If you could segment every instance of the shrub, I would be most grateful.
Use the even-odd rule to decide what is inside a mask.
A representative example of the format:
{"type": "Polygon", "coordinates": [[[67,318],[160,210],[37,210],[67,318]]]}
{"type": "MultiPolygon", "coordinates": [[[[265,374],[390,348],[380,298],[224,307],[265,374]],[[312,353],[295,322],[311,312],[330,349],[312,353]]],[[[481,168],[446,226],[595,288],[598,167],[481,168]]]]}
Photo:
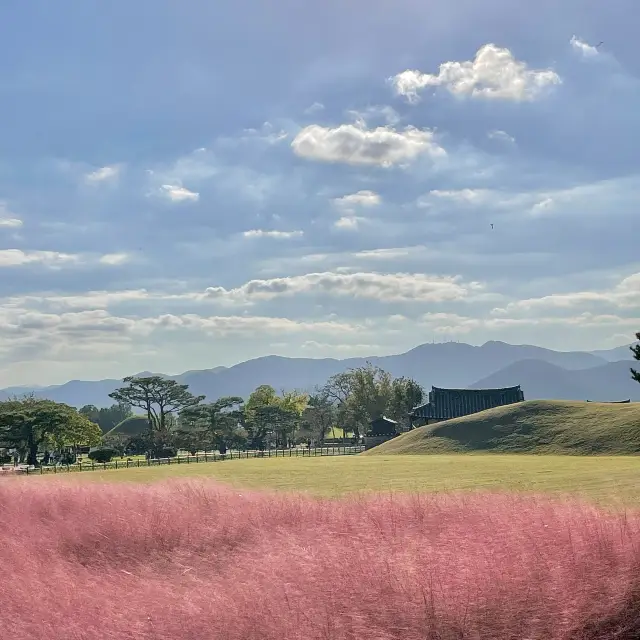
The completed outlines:
{"type": "Polygon", "coordinates": [[[164,447],[157,450],[156,453],[156,457],[161,458],[172,458],[177,456],[177,450],[173,447],[164,447]]]}
{"type": "Polygon", "coordinates": [[[95,462],[102,463],[106,463],[111,461],[113,457],[119,455],[118,451],[111,447],[102,447],[95,450],[89,452],[88,458],[95,462]]]}

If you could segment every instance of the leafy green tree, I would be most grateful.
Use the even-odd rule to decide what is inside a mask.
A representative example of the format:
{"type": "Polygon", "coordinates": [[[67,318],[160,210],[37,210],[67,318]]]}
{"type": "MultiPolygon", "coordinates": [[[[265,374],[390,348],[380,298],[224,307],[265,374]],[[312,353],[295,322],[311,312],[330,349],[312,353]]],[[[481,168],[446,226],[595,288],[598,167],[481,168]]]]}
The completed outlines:
{"type": "Polygon", "coordinates": [[[0,440],[25,452],[28,464],[37,465],[38,450],[43,447],[59,450],[66,446],[85,445],[94,446],[100,443],[102,434],[98,426],[71,406],[30,396],[25,398],[0,402],[0,440]]]}
{"type": "MultiPolygon", "coordinates": [[[[640,332],[635,334],[636,338],[639,342],[636,344],[631,346],[630,348],[633,354],[634,360],[640,361],[640,332]]],[[[640,382],[640,372],[632,368],[631,369],[631,373],[632,377],[636,382],[640,382]]]]}
{"type": "Polygon", "coordinates": [[[106,433],[112,429],[118,424],[133,414],[130,404],[118,402],[109,407],[103,407],[99,409],[93,405],[85,405],[78,412],[85,416],[90,420],[100,426],[103,433],[106,433]]]}
{"type": "Polygon", "coordinates": [[[330,429],[334,426],[337,414],[336,408],[326,393],[321,391],[309,397],[308,404],[302,414],[302,422],[304,430],[308,433],[311,438],[316,439],[322,442],[325,438],[330,429]]]}
{"type": "Polygon", "coordinates": [[[424,389],[414,380],[409,378],[401,377],[393,380],[391,386],[391,394],[390,403],[387,412],[387,416],[401,424],[404,430],[409,430],[411,426],[410,412],[417,406],[423,403],[424,397],[424,389]]]}
{"type": "Polygon", "coordinates": [[[250,447],[264,449],[268,441],[275,441],[277,446],[287,446],[294,438],[295,432],[299,425],[301,415],[307,405],[308,395],[294,391],[288,392],[283,392],[282,396],[278,396],[274,388],[268,385],[262,385],[251,394],[245,406],[245,423],[250,447]]]}
{"type": "Polygon", "coordinates": [[[194,454],[199,449],[211,449],[216,448],[223,454],[231,447],[236,448],[243,445],[243,441],[246,436],[241,427],[243,419],[243,399],[239,397],[224,397],[214,402],[188,408],[180,414],[179,427],[177,433],[177,442],[181,448],[184,448],[194,454]]]}
{"type": "Polygon", "coordinates": [[[391,375],[379,367],[367,363],[367,365],[332,376],[323,388],[323,392],[336,406],[338,424],[346,431],[352,431],[357,439],[366,432],[369,422],[384,415],[407,425],[409,411],[420,403],[424,394],[420,385],[411,379],[401,378],[394,380],[391,375]]]}
{"type": "Polygon", "coordinates": [[[153,452],[168,447],[171,442],[171,432],[175,422],[175,415],[189,408],[197,406],[205,396],[195,396],[188,391],[188,385],[182,385],[173,380],[163,378],[159,376],[142,377],[130,376],[122,380],[127,386],[122,387],[109,394],[116,402],[133,407],[144,409],[150,428],[153,452]]]}

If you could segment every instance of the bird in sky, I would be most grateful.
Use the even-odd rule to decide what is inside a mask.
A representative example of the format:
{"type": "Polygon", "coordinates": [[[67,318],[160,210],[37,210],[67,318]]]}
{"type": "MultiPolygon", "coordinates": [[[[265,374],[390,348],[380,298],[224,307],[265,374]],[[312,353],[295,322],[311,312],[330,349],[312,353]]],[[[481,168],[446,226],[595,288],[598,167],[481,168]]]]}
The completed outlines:
{"type": "Polygon", "coordinates": [[[600,41],[596,46],[595,48],[597,49],[598,48],[603,44],[603,41],[600,41]]]}
{"type": "Polygon", "coordinates": [[[490,225],[492,229],[494,228],[494,224],[492,222],[491,225],[490,225]]]}

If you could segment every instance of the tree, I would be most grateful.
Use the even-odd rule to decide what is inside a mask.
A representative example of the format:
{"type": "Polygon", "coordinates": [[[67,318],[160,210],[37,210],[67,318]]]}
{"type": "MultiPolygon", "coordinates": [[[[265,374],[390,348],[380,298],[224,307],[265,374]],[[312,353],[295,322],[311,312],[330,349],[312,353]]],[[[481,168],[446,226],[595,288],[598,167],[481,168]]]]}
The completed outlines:
{"type": "Polygon", "coordinates": [[[336,407],[338,424],[346,431],[352,431],[357,439],[366,432],[369,422],[384,415],[408,426],[408,413],[422,401],[423,393],[422,388],[414,380],[403,378],[393,380],[392,375],[368,362],[367,365],[332,376],[322,390],[325,395],[336,407]]]}
{"type": "Polygon", "coordinates": [[[235,448],[242,446],[245,435],[241,428],[244,400],[239,397],[224,397],[212,403],[187,408],[180,414],[179,427],[177,434],[177,442],[181,448],[185,448],[193,454],[200,449],[216,448],[223,454],[231,447],[235,448]]]}
{"type": "Polygon", "coordinates": [[[322,391],[309,397],[308,405],[304,410],[302,415],[304,428],[309,432],[310,436],[322,442],[325,438],[330,429],[334,426],[337,413],[336,409],[331,400],[325,392],[322,391]]]}
{"type": "Polygon", "coordinates": [[[87,445],[93,446],[100,443],[102,434],[98,426],[72,407],[64,404],[28,396],[29,397],[0,402],[0,440],[15,447],[26,455],[27,463],[34,466],[38,464],[37,455],[40,447],[50,447],[59,450],[66,446],[87,445]]]}
{"type": "Polygon", "coordinates": [[[423,403],[424,395],[424,390],[415,380],[408,378],[402,377],[393,380],[391,387],[391,395],[390,404],[387,411],[387,415],[401,424],[404,430],[409,430],[411,426],[410,412],[417,406],[423,403]]]}
{"type": "Polygon", "coordinates": [[[251,394],[245,406],[244,418],[249,440],[249,446],[263,450],[268,440],[274,438],[277,445],[287,446],[293,439],[301,416],[307,404],[308,398],[306,394],[294,391],[288,392],[283,392],[282,397],[278,396],[274,388],[268,385],[262,385],[251,394]]]}
{"type": "Polygon", "coordinates": [[[109,407],[104,407],[99,409],[94,405],[85,405],[78,412],[93,422],[99,425],[103,433],[106,433],[112,429],[118,424],[133,414],[129,404],[118,402],[109,407]]]}
{"type": "MultiPolygon", "coordinates": [[[[635,360],[640,361],[640,342],[636,344],[631,346],[630,349],[632,352],[635,360]]],[[[631,368],[631,373],[632,377],[636,382],[640,382],[640,372],[631,368]]],[[[638,341],[640,341],[640,336],[640,332],[635,334],[638,341]]]]}
{"type": "Polygon", "coordinates": [[[173,380],[165,379],[159,376],[142,377],[130,376],[122,380],[128,385],[117,389],[109,396],[119,403],[143,409],[147,417],[151,432],[154,450],[163,448],[169,445],[171,427],[174,415],[191,407],[195,407],[203,400],[205,396],[195,396],[188,391],[188,385],[182,385],[173,380]]]}

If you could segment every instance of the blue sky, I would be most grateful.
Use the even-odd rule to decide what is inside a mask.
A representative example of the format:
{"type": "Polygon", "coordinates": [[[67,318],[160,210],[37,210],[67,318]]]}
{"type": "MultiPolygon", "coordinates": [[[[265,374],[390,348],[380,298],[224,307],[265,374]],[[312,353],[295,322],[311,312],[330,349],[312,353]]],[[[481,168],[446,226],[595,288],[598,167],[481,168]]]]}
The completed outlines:
{"type": "Polygon", "coordinates": [[[216,2],[34,0],[0,5],[0,110],[4,124],[0,141],[0,385],[49,384],[76,378],[118,377],[144,369],[173,373],[234,363],[260,355],[339,357],[400,352],[427,341],[459,340],[477,344],[494,339],[566,349],[597,349],[629,343],[640,326],[640,155],[640,48],[635,31],[640,11],[634,0],[516,3],[506,0],[299,2],[216,2]]]}

